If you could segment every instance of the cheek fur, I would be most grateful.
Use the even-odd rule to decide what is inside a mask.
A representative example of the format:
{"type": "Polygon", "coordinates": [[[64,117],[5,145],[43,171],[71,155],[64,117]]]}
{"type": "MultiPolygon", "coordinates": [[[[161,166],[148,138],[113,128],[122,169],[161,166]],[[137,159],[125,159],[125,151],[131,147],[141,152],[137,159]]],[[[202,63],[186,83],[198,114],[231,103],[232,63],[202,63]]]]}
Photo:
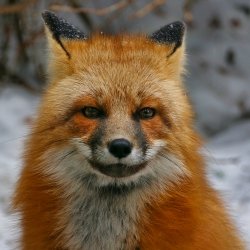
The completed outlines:
{"type": "Polygon", "coordinates": [[[167,132],[168,130],[166,126],[160,117],[161,116],[157,116],[152,119],[148,120],[142,120],[141,122],[141,126],[144,133],[148,141],[152,141],[151,142],[158,139],[162,139],[167,138],[167,132]]]}
{"type": "Polygon", "coordinates": [[[73,118],[73,123],[71,127],[75,134],[76,134],[84,140],[84,142],[87,142],[88,140],[92,135],[98,126],[99,124],[98,119],[89,119],[83,116],[82,114],[78,113],[73,118]]]}

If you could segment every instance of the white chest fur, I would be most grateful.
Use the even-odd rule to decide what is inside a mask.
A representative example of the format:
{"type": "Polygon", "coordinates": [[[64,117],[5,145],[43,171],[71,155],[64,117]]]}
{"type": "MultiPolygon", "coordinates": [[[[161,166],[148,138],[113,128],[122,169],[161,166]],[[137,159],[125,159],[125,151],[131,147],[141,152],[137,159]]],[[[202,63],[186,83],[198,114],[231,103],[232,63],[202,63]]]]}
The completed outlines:
{"type": "Polygon", "coordinates": [[[111,196],[110,194],[98,193],[79,195],[70,198],[67,208],[64,212],[67,219],[66,224],[67,225],[64,231],[68,249],[73,250],[80,250],[84,249],[91,250],[127,250],[136,249],[138,240],[137,224],[138,214],[141,209],[141,206],[136,199],[135,195],[131,194],[124,196],[117,195],[111,196]]]}

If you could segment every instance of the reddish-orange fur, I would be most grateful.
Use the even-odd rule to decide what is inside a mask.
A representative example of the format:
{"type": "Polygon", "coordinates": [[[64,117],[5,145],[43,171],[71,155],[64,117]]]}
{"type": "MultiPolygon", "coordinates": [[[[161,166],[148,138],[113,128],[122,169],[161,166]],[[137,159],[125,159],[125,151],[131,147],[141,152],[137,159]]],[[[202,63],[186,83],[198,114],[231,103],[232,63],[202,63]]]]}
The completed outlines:
{"type": "MultiPolygon", "coordinates": [[[[65,241],[61,234],[64,225],[59,224],[60,211],[67,201],[60,194],[67,192],[64,186],[57,183],[51,182],[51,177],[42,171],[45,166],[40,154],[50,146],[59,150],[64,146],[66,139],[78,135],[86,142],[98,125],[97,120],[88,120],[75,111],[83,104],[91,106],[96,105],[95,101],[92,97],[82,98],[80,94],[82,86],[72,84],[72,94],[67,96],[59,86],[61,81],[67,77],[71,77],[79,80],[81,72],[90,71],[89,65],[96,65],[95,72],[91,79],[98,86],[102,102],[108,111],[116,108],[128,113],[132,112],[136,105],[157,107],[159,114],[152,120],[142,121],[141,125],[150,141],[161,138],[168,142],[168,151],[181,159],[189,175],[167,187],[165,192],[155,195],[154,199],[148,200],[145,209],[141,211],[138,223],[139,239],[138,245],[141,250],[237,250],[244,248],[226,214],[224,208],[219,200],[215,191],[210,188],[206,180],[203,167],[204,163],[199,153],[200,141],[192,128],[192,113],[185,94],[181,86],[181,78],[183,59],[183,48],[179,48],[168,60],[165,56],[172,50],[171,46],[156,45],[143,36],[119,36],[115,37],[95,36],[88,41],[75,41],[65,40],[64,44],[72,57],[70,61],[57,43],[49,36],[52,53],[49,69],[50,84],[44,95],[38,117],[28,142],[24,159],[24,168],[15,193],[14,206],[22,215],[21,222],[22,234],[21,249],[28,250],[64,249],[65,241]],[[136,103],[139,97],[134,96],[140,84],[145,84],[145,89],[150,89],[151,83],[159,96],[159,101],[146,99],[136,103]],[[162,94],[163,82],[156,90],[154,82],[169,79],[166,87],[170,90],[166,93],[162,94]],[[113,83],[108,81],[112,78],[117,83],[124,85],[124,93],[114,89],[113,83]],[[143,73],[151,71],[144,83],[138,75],[138,66],[143,73]],[[73,103],[67,103],[71,97],[73,103]],[[166,101],[163,105],[162,100],[166,101]]],[[[107,124],[107,130],[111,133],[119,126],[126,130],[126,118],[122,121],[117,118],[117,124],[107,124]]],[[[88,80],[83,78],[82,85],[88,80]]]]}

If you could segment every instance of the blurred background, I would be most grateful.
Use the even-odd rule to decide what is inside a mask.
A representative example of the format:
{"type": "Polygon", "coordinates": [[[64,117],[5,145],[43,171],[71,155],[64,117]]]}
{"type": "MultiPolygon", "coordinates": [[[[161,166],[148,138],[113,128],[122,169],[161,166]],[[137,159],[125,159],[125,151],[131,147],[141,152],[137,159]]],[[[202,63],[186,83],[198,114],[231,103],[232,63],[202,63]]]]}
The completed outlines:
{"type": "Polygon", "coordinates": [[[210,181],[214,187],[220,191],[242,235],[248,243],[248,249],[250,249],[250,77],[250,0],[139,0],[105,0],[82,0],[47,1],[35,0],[1,0],[0,7],[0,250],[6,250],[13,249],[15,237],[19,236],[15,223],[15,218],[10,214],[9,203],[14,184],[17,180],[21,165],[20,157],[23,143],[28,134],[28,128],[34,118],[36,108],[39,102],[39,98],[46,85],[46,42],[41,14],[43,10],[48,9],[67,19],[88,34],[97,31],[112,34],[123,32],[136,32],[149,34],[170,22],[178,20],[186,21],[187,27],[186,43],[187,49],[187,74],[185,78],[185,85],[188,92],[196,114],[196,127],[204,138],[205,144],[202,152],[207,160],[207,171],[210,181]]]}

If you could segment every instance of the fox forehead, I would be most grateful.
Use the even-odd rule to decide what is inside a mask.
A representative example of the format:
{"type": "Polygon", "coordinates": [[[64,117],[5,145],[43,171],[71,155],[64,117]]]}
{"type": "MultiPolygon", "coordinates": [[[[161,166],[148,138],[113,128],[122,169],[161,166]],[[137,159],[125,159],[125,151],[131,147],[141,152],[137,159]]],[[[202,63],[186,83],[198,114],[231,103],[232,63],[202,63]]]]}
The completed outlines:
{"type": "Polygon", "coordinates": [[[167,74],[171,78],[177,78],[180,74],[180,65],[179,60],[183,58],[182,53],[179,52],[169,58],[166,57],[173,49],[171,45],[167,45],[155,44],[144,36],[132,35],[106,36],[94,35],[92,38],[85,41],[79,40],[64,40],[64,45],[71,55],[70,60],[56,43],[51,52],[49,70],[51,81],[55,82],[75,73],[89,70],[90,66],[94,65],[106,73],[107,71],[112,72],[112,68],[116,70],[117,65],[122,65],[121,69],[129,70],[134,69],[138,70],[138,68],[146,69],[148,68],[153,69],[159,73],[167,74]]]}
{"type": "Polygon", "coordinates": [[[84,97],[89,96],[95,98],[97,103],[101,105],[107,103],[113,108],[124,105],[137,107],[153,99],[166,104],[181,98],[182,92],[182,88],[179,82],[180,75],[175,64],[178,59],[173,56],[167,60],[168,46],[156,45],[143,36],[128,36],[124,35],[118,36],[102,36],[98,35],[86,41],[65,41],[65,45],[71,54],[71,59],[66,58],[64,54],[60,57],[54,58],[51,62],[55,69],[52,78],[52,84],[49,85],[45,98],[47,99],[45,103],[50,103],[50,106],[54,108],[59,107],[57,111],[62,113],[84,97]],[[60,73],[60,77],[55,76],[60,73]],[[61,71],[67,71],[66,73],[61,71]]]}
{"type": "Polygon", "coordinates": [[[150,69],[136,68],[133,67],[129,68],[117,64],[108,68],[92,64],[87,71],[82,71],[64,79],[57,84],[51,86],[47,92],[46,98],[48,103],[55,108],[59,106],[61,110],[70,108],[74,105],[101,106],[106,106],[110,109],[118,108],[126,106],[132,109],[142,106],[155,106],[159,103],[164,104],[170,104],[173,93],[176,94],[176,99],[181,94],[179,89],[174,81],[163,78],[150,69]]]}
{"type": "Polygon", "coordinates": [[[162,58],[166,58],[167,53],[172,50],[172,46],[168,46],[164,45],[156,44],[151,41],[146,37],[142,35],[123,35],[110,36],[106,35],[94,35],[86,41],[78,40],[66,40],[65,45],[71,53],[73,61],[76,59],[76,63],[80,63],[79,67],[83,62],[87,62],[96,60],[101,61],[119,61],[123,63],[132,59],[136,59],[136,61],[141,61],[150,59],[151,65],[153,67],[152,63],[157,64],[162,58]]]}

